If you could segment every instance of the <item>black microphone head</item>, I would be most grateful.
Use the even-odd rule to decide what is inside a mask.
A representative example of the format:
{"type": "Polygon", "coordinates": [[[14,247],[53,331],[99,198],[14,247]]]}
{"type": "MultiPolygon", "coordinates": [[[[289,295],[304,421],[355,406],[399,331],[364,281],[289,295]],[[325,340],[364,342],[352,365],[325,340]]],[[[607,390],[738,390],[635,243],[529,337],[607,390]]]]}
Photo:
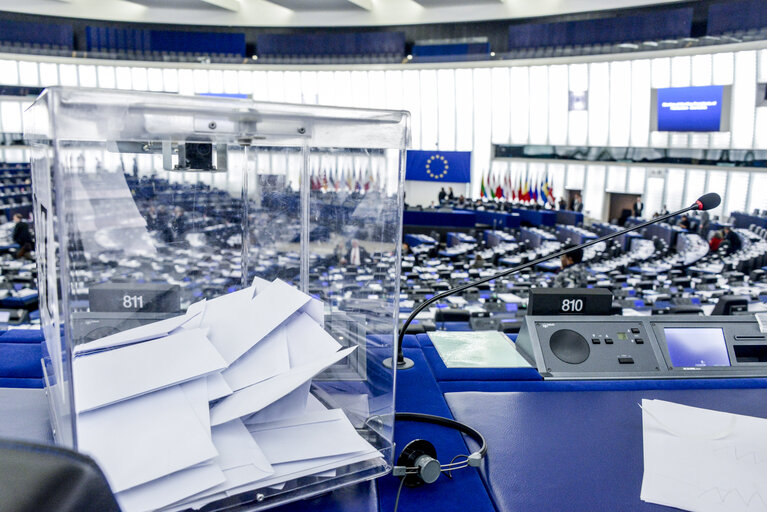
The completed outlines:
{"type": "Polygon", "coordinates": [[[716,192],[712,192],[703,195],[697,200],[695,204],[698,210],[710,210],[715,208],[719,206],[721,202],[721,197],[716,192]]]}

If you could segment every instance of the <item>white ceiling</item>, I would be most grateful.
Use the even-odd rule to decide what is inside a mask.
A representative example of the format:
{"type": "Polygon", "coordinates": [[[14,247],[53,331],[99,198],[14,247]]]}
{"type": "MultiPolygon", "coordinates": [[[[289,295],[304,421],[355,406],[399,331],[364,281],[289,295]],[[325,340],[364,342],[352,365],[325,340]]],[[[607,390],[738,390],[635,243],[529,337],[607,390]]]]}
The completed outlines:
{"type": "Polygon", "coordinates": [[[408,0],[0,0],[0,10],[30,14],[130,22],[199,25],[278,27],[364,26],[445,23],[533,17],[672,3],[680,0],[408,0]]]}

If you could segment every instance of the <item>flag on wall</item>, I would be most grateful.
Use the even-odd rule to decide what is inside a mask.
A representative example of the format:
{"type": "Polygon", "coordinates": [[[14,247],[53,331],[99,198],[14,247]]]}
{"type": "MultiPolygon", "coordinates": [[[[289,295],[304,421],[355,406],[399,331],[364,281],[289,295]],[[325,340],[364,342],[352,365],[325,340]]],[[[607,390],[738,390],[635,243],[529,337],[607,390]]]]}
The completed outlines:
{"type": "Polygon", "coordinates": [[[471,179],[471,151],[424,151],[408,150],[406,160],[406,180],[457,183],[469,183],[471,179]]]}

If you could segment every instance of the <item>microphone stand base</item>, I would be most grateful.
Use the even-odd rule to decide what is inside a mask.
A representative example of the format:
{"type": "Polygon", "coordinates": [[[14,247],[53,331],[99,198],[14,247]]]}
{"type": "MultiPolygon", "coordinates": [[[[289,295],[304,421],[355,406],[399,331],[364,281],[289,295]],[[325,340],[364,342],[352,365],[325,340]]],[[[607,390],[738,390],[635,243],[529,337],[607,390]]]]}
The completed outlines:
{"type": "MultiPolygon", "coordinates": [[[[405,357],[402,362],[397,362],[396,365],[398,370],[403,370],[413,368],[414,364],[413,360],[409,359],[410,358],[405,357]]],[[[385,367],[390,369],[393,368],[394,361],[396,361],[396,358],[387,358],[382,362],[385,367]]]]}

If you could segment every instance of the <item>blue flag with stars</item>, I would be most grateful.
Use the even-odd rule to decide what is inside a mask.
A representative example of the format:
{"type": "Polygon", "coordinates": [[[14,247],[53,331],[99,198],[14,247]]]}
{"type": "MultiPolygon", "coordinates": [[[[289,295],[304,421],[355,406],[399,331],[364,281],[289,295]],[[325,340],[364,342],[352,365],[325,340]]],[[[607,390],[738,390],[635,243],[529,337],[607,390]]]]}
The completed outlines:
{"type": "Polygon", "coordinates": [[[406,160],[406,180],[458,183],[469,183],[471,179],[470,169],[471,165],[471,151],[422,151],[408,150],[406,160]]]}

